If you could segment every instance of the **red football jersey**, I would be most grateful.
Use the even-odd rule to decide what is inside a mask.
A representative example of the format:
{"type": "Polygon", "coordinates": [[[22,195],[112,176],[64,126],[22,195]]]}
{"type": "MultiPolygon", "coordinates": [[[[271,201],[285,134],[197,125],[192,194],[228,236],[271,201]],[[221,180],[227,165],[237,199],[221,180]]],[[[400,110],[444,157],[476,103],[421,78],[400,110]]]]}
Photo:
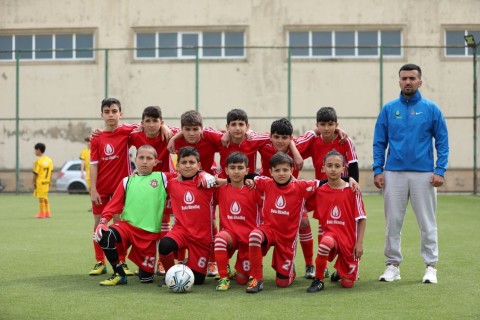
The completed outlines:
{"type": "Polygon", "coordinates": [[[190,146],[196,148],[200,154],[200,158],[201,166],[202,170],[214,175],[216,174],[216,167],[214,163],[214,153],[218,152],[218,148],[216,144],[204,138],[204,132],[210,132],[206,134],[219,135],[220,137],[224,134],[214,129],[206,127],[204,128],[199,141],[195,144],[189,144],[183,137],[175,140],[175,149],[177,153],[179,149],[186,146],[190,146]]]}
{"type": "MultiPolygon", "coordinates": [[[[269,171],[270,166],[269,162],[272,156],[277,152],[274,147],[272,142],[269,142],[259,149],[261,157],[262,168],[261,169],[260,174],[271,178],[270,169],[269,171]]],[[[309,147],[316,137],[316,134],[312,131],[308,131],[305,135],[293,139],[298,151],[302,157],[304,159],[309,157],[308,153],[309,147]]],[[[295,167],[292,175],[296,178],[298,177],[299,173],[298,169],[295,167]]],[[[293,158],[292,153],[288,150],[287,154],[293,158]]]]}
{"type": "Polygon", "coordinates": [[[103,131],[98,135],[91,138],[91,147],[90,164],[98,166],[96,188],[101,197],[108,197],[112,195],[122,178],[129,176],[132,172],[130,161],[128,140],[131,132],[139,126],[138,125],[124,124],[118,126],[113,132],[103,131]]]}
{"type": "Polygon", "coordinates": [[[317,210],[315,211],[318,216],[319,222],[322,226],[324,232],[331,232],[335,234],[339,242],[348,249],[347,250],[353,254],[353,249],[355,245],[357,237],[357,220],[366,218],[361,192],[354,193],[348,185],[342,189],[332,189],[328,183],[317,189],[316,194],[317,210]]]}
{"type": "Polygon", "coordinates": [[[215,214],[215,208],[213,198],[214,188],[206,189],[197,186],[197,179],[178,181],[175,179],[168,179],[167,192],[170,198],[175,219],[175,223],[173,228],[182,228],[188,232],[191,237],[203,243],[208,242],[213,240],[213,221],[215,214]]]}
{"type": "Polygon", "coordinates": [[[296,180],[290,181],[286,186],[278,186],[272,178],[261,176],[257,176],[254,181],[260,192],[264,195],[263,212],[264,225],[266,225],[277,231],[284,238],[293,241],[296,239],[300,223],[302,210],[306,199],[314,195],[318,182],[315,180],[296,180]]]}
{"type": "MultiPolygon", "coordinates": [[[[168,141],[162,140],[162,136],[159,134],[156,138],[151,138],[147,137],[144,131],[134,130],[130,136],[130,144],[136,147],[137,149],[143,145],[149,145],[155,148],[157,152],[157,158],[160,162],[154,167],[153,171],[171,172],[175,172],[175,167],[173,162],[167,149],[168,141]]],[[[170,127],[174,135],[178,132],[178,128],[174,128],[170,127]]]]}
{"type": "Polygon", "coordinates": [[[249,234],[254,228],[258,227],[261,221],[260,213],[261,199],[261,194],[257,188],[249,189],[246,185],[240,188],[234,187],[230,184],[226,184],[217,189],[215,193],[215,200],[219,207],[220,227],[221,230],[227,230],[234,233],[243,244],[248,244],[249,234]]]}
{"type": "Polygon", "coordinates": [[[219,178],[228,178],[224,170],[226,166],[226,160],[228,156],[233,152],[238,151],[244,153],[247,157],[249,161],[248,168],[249,166],[249,173],[256,173],[257,152],[261,147],[270,141],[270,137],[269,133],[257,134],[259,133],[251,133],[247,138],[243,140],[240,144],[230,143],[228,147],[224,147],[221,142],[222,135],[215,134],[211,134],[207,131],[206,133],[204,130],[204,135],[207,140],[212,141],[218,146],[218,151],[220,155],[220,169],[219,178]]]}
{"type": "Polygon", "coordinates": [[[323,163],[324,158],[328,152],[334,149],[344,156],[347,164],[345,167],[345,170],[342,176],[348,177],[348,165],[358,161],[353,141],[349,138],[342,144],[340,144],[340,137],[337,136],[332,142],[327,142],[323,141],[322,136],[317,136],[310,145],[306,155],[313,157],[312,158],[313,165],[315,169],[315,178],[319,180],[323,180],[328,178],[326,174],[322,169],[323,163]]]}

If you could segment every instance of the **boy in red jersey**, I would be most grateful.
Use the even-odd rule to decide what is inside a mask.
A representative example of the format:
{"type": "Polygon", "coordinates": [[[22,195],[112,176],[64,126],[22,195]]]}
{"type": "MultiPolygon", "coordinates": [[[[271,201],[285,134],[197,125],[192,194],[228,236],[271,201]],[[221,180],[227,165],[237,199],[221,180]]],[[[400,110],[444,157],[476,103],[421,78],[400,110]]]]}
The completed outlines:
{"type": "Polygon", "coordinates": [[[344,156],[346,160],[346,165],[345,170],[341,175],[345,177],[351,177],[358,182],[359,180],[359,176],[358,161],[353,141],[348,136],[343,143],[342,139],[337,132],[338,125],[336,111],[331,107],[322,107],[317,112],[316,118],[317,124],[316,124],[319,135],[309,143],[306,156],[308,157],[312,156],[313,165],[315,169],[315,178],[319,180],[327,179],[327,175],[323,169],[323,162],[325,157],[328,152],[334,149],[344,156]]]}
{"type": "Polygon", "coordinates": [[[226,160],[229,154],[236,151],[242,152],[247,156],[249,165],[249,173],[256,173],[257,152],[259,148],[270,141],[270,137],[269,133],[258,134],[254,133],[246,134],[250,127],[248,120],[248,117],[245,111],[240,109],[232,109],[227,114],[227,121],[226,128],[229,139],[228,147],[222,144],[222,139],[223,134],[211,134],[205,135],[206,139],[214,142],[219,147],[220,161],[220,169],[219,178],[228,178],[223,168],[226,168],[226,160]]]}
{"type": "MultiPolygon", "coordinates": [[[[308,140],[313,140],[315,137],[315,132],[309,131],[303,136],[296,139],[293,138],[293,127],[290,121],[286,117],[272,122],[270,131],[271,141],[258,150],[261,156],[262,168],[261,174],[271,178],[270,170],[268,170],[271,157],[277,152],[284,152],[293,157],[293,153],[298,153],[301,159],[302,154],[306,153],[309,144],[308,140]],[[291,147],[292,143],[295,146],[291,147]]],[[[303,210],[299,233],[299,238],[305,261],[305,277],[308,279],[313,279],[315,272],[313,258],[313,237],[308,217],[307,212],[303,210]]],[[[300,171],[294,166],[293,175],[297,179],[300,171]]]]}
{"type": "MultiPolygon", "coordinates": [[[[225,147],[222,142],[223,132],[212,130],[203,130],[202,138],[216,146],[220,156],[220,167],[219,178],[225,179],[227,176],[224,170],[226,166],[226,160],[229,154],[236,151],[242,152],[248,157],[249,163],[249,173],[255,173],[256,169],[257,150],[270,140],[269,134],[255,134],[257,133],[246,135],[249,128],[248,117],[245,111],[240,109],[232,109],[227,114],[227,122],[226,127],[229,144],[225,147]]],[[[210,260],[208,276],[215,276],[217,271],[214,263],[210,260]]],[[[213,260],[213,255],[210,259],[213,260]]]]}
{"type": "MultiPolygon", "coordinates": [[[[141,123],[142,127],[142,130],[134,130],[130,135],[130,144],[138,148],[143,145],[150,145],[155,148],[157,155],[156,164],[153,171],[171,172],[175,172],[175,169],[173,161],[167,149],[168,141],[161,135],[161,128],[164,124],[162,117],[162,110],[157,106],[148,106],[143,110],[141,123]]],[[[168,198],[164,211],[162,225],[162,230],[160,235],[160,239],[167,234],[170,229],[170,215],[172,212],[171,206],[168,198]]],[[[157,267],[157,275],[164,275],[165,271],[159,259],[157,267]]],[[[171,127],[172,133],[177,133],[178,129],[171,127]]]]}
{"type": "MultiPolygon", "coordinates": [[[[218,147],[210,140],[205,139],[205,135],[217,136],[221,137],[223,133],[208,127],[203,128],[203,123],[201,114],[198,111],[190,110],[183,113],[180,118],[181,124],[181,132],[177,134],[169,140],[168,149],[173,153],[177,153],[179,149],[186,146],[190,146],[195,148],[199,151],[201,165],[203,170],[213,175],[218,174],[214,159],[215,152],[218,152],[218,147]]],[[[214,260],[214,255],[212,250],[208,265],[208,271],[207,275],[211,277],[218,276],[217,267],[214,260]]],[[[185,250],[181,249],[177,254],[178,261],[183,261],[185,258],[185,250]]],[[[214,219],[214,235],[218,232],[214,219]]]]}
{"type": "MultiPolygon", "coordinates": [[[[116,187],[123,177],[129,176],[131,172],[128,141],[130,133],[138,126],[134,125],[124,124],[120,125],[119,121],[122,115],[121,104],[119,100],[112,98],[108,98],[101,101],[101,116],[105,123],[104,130],[93,136],[91,140],[90,173],[92,209],[94,217],[94,231],[98,224],[103,210],[110,200],[114,193],[116,187]]],[[[93,241],[97,263],[88,274],[93,276],[106,273],[106,269],[104,252],[97,242],[93,241]]],[[[125,263],[126,252],[119,247],[120,257],[127,275],[133,275],[125,263]]],[[[117,213],[113,218],[115,221],[119,220],[119,216],[117,213]]]]}
{"type": "MultiPolygon", "coordinates": [[[[315,138],[308,141],[308,145],[305,157],[312,157],[313,166],[315,169],[315,178],[319,180],[324,180],[328,178],[323,168],[323,162],[325,157],[328,152],[335,149],[344,156],[347,162],[345,170],[342,174],[343,177],[350,177],[359,182],[359,176],[358,161],[353,141],[348,137],[344,138],[339,135],[337,130],[338,126],[336,111],[331,107],[322,107],[317,111],[316,118],[316,130],[319,135],[315,138]]],[[[311,197],[306,204],[307,211],[317,210],[317,206],[315,202],[315,197],[311,197]]],[[[318,225],[318,242],[320,244],[323,232],[321,224],[318,225]]],[[[328,269],[326,269],[326,278],[329,274],[328,269]]],[[[314,212],[314,216],[318,215],[314,212]]]]}
{"type": "Polygon", "coordinates": [[[214,161],[214,154],[218,152],[218,148],[212,141],[205,139],[204,135],[222,135],[222,133],[214,129],[207,127],[203,128],[203,123],[201,114],[198,111],[190,110],[183,113],[180,118],[181,124],[181,134],[177,134],[170,139],[168,146],[168,150],[172,153],[177,153],[179,149],[186,146],[190,146],[196,148],[200,154],[200,158],[203,170],[211,174],[216,174],[216,167],[214,161]]]}
{"type": "Polygon", "coordinates": [[[342,180],[342,174],[345,169],[345,159],[338,151],[332,150],[325,156],[323,168],[328,177],[328,183],[318,188],[316,194],[317,207],[317,218],[322,225],[324,233],[318,247],[315,279],[307,290],[307,292],[313,293],[324,289],[324,271],[328,261],[332,261],[338,255],[335,265],[337,271],[332,274],[331,281],[339,281],[344,288],[351,288],[358,277],[358,265],[363,252],[363,244],[366,222],[366,215],[360,191],[354,192],[349,188],[349,184],[342,180]]]}
{"type": "Polygon", "coordinates": [[[113,276],[99,283],[103,286],[111,286],[119,284],[127,284],[127,278],[117,251],[117,244],[122,243],[124,248],[131,247],[129,257],[139,268],[139,278],[142,283],[152,283],[154,278],[156,251],[156,244],[161,232],[161,224],[166,198],[167,177],[165,173],[152,171],[156,164],[157,154],[155,148],[149,145],[145,145],[138,148],[135,160],[138,174],[121,179],[111,200],[105,208],[103,212],[95,233],[96,242],[101,246],[114,271],[113,276]],[[107,225],[114,215],[121,212],[121,219],[109,227],[107,225]]]}
{"type": "MultiPolygon", "coordinates": [[[[189,253],[187,265],[191,268],[195,277],[194,285],[203,284],[207,271],[207,264],[213,241],[213,218],[215,214],[213,200],[214,188],[201,188],[197,187],[197,183],[200,167],[200,157],[198,151],[192,147],[183,147],[178,151],[177,170],[181,177],[181,181],[173,180],[169,180],[167,187],[167,193],[169,194],[175,219],[175,223],[171,230],[166,236],[162,238],[159,244],[158,249],[163,266],[167,270],[174,265],[174,261],[173,252],[183,248],[187,248],[189,253]]],[[[163,286],[165,282],[165,278],[159,282],[159,286],[163,286]]]]}
{"type": "Polygon", "coordinates": [[[243,285],[247,283],[250,270],[250,262],[248,257],[249,247],[249,235],[252,230],[259,226],[260,222],[260,215],[261,195],[257,188],[251,189],[245,185],[244,179],[248,172],[248,158],[242,152],[233,152],[227,158],[225,171],[229,178],[230,183],[222,186],[215,191],[215,199],[219,207],[220,227],[221,231],[215,236],[215,259],[217,263],[219,275],[220,279],[216,288],[217,291],[225,291],[229,289],[230,285],[230,275],[228,261],[237,250],[237,258],[235,266],[237,283],[243,285]]]}
{"type": "Polygon", "coordinates": [[[263,210],[264,218],[264,224],[253,230],[249,236],[249,257],[251,265],[250,277],[246,293],[257,293],[263,289],[262,257],[266,254],[271,246],[275,247],[272,258],[272,266],[276,271],[276,286],[281,287],[287,287],[292,283],[295,277],[294,262],[296,246],[296,242],[305,200],[315,194],[317,180],[306,181],[293,179],[293,158],[282,152],[277,152],[270,160],[270,172],[273,178],[259,176],[254,179],[256,186],[264,196],[263,210]]]}

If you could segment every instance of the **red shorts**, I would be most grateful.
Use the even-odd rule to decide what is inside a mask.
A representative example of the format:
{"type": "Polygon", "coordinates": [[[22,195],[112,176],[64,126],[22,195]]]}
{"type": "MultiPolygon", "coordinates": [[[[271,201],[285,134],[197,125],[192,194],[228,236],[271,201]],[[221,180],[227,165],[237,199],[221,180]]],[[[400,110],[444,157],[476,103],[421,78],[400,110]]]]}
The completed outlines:
{"type": "Polygon", "coordinates": [[[101,197],[101,200],[102,204],[98,205],[97,205],[92,202],[92,213],[95,215],[101,215],[104,209],[111,199],[111,196],[107,196],[105,197],[101,197]]]}
{"type": "Polygon", "coordinates": [[[179,250],[184,248],[188,249],[188,257],[187,266],[196,271],[203,274],[207,274],[207,266],[209,259],[210,253],[213,244],[212,239],[206,239],[200,242],[199,239],[192,238],[189,232],[182,227],[174,226],[171,231],[166,234],[166,237],[172,238],[177,244],[179,250]]]}
{"type": "Polygon", "coordinates": [[[262,246],[262,254],[265,256],[272,245],[274,249],[272,256],[272,266],[275,271],[283,276],[290,277],[293,273],[296,250],[296,236],[292,239],[286,238],[277,231],[267,226],[263,225],[258,227],[265,235],[267,239],[267,246],[265,247],[262,246]]]}
{"type": "Polygon", "coordinates": [[[230,236],[232,240],[232,244],[230,249],[228,251],[228,257],[231,258],[237,250],[237,259],[235,265],[235,269],[240,273],[248,277],[251,268],[250,264],[249,255],[249,245],[245,242],[241,242],[237,235],[233,231],[224,229],[223,232],[227,232],[230,236]]]}
{"type": "Polygon", "coordinates": [[[154,273],[155,271],[156,254],[157,248],[156,244],[159,237],[159,233],[155,233],[149,232],[131,225],[125,221],[119,221],[110,226],[111,227],[118,231],[122,239],[122,244],[125,249],[131,248],[128,258],[144,271],[150,273],[154,273]]]}
{"type": "Polygon", "coordinates": [[[354,281],[358,280],[358,274],[359,260],[355,260],[354,253],[354,248],[350,248],[344,245],[340,240],[334,233],[330,232],[324,232],[322,237],[328,236],[335,240],[335,247],[330,252],[328,260],[331,262],[338,256],[334,266],[338,273],[340,277],[344,279],[348,279],[354,281]]]}

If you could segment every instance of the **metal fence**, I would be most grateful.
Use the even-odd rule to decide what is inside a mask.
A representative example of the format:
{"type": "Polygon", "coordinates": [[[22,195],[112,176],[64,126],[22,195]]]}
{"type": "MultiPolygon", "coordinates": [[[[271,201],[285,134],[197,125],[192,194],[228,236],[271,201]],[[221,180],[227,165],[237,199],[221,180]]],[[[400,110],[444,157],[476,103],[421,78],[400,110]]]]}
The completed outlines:
{"type": "MultiPolygon", "coordinates": [[[[325,105],[335,106],[340,124],[355,141],[361,170],[369,173],[371,162],[371,145],[375,121],[382,104],[398,96],[398,68],[406,62],[418,63],[424,70],[422,94],[437,103],[442,108],[449,127],[451,154],[448,173],[454,182],[448,191],[476,192],[478,120],[475,94],[478,84],[472,84],[478,75],[470,57],[446,57],[444,46],[404,47],[402,57],[383,57],[381,47],[379,56],[363,58],[355,57],[320,59],[304,59],[293,57],[288,47],[246,47],[245,59],[217,60],[200,59],[198,55],[192,59],[174,60],[136,60],[133,48],[118,48],[96,49],[93,61],[29,61],[21,59],[21,52],[17,52],[15,62],[0,63],[0,121],[1,125],[0,186],[8,181],[6,190],[28,191],[22,172],[29,172],[34,160],[33,145],[40,140],[47,144],[47,153],[53,156],[56,169],[69,159],[78,158],[84,138],[94,128],[102,127],[99,101],[106,96],[119,97],[124,107],[124,122],[139,122],[142,109],[148,105],[161,105],[166,124],[180,126],[179,117],[185,110],[196,109],[202,113],[205,125],[220,128],[225,127],[225,116],[229,109],[239,106],[248,112],[253,130],[268,131],[272,120],[285,116],[291,120],[297,136],[314,127],[316,110],[325,105]]],[[[313,169],[307,161],[305,169],[313,169]]]]}

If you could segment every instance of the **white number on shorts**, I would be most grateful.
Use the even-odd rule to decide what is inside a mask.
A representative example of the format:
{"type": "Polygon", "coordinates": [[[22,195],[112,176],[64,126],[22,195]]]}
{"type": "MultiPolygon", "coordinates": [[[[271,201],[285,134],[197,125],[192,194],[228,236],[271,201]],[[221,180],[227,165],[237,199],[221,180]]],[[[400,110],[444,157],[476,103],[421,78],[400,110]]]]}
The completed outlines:
{"type": "Polygon", "coordinates": [[[143,262],[142,265],[150,268],[154,268],[155,266],[155,257],[147,257],[149,256],[145,257],[143,262]]]}
{"type": "Polygon", "coordinates": [[[282,269],[287,270],[285,271],[289,271],[291,266],[291,262],[292,264],[291,260],[285,260],[285,262],[282,267],[282,269]]]}
{"type": "Polygon", "coordinates": [[[246,261],[242,261],[244,262],[242,263],[244,271],[250,271],[250,261],[248,260],[244,260],[246,261]]]}
{"type": "Polygon", "coordinates": [[[197,265],[199,266],[197,267],[204,268],[207,264],[207,259],[205,257],[201,257],[198,261],[197,265]]]}
{"type": "Polygon", "coordinates": [[[349,265],[349,270],[348,274],[353,274],[355,272],[356,268],[356,266],[354,265],[349,265]]]}

